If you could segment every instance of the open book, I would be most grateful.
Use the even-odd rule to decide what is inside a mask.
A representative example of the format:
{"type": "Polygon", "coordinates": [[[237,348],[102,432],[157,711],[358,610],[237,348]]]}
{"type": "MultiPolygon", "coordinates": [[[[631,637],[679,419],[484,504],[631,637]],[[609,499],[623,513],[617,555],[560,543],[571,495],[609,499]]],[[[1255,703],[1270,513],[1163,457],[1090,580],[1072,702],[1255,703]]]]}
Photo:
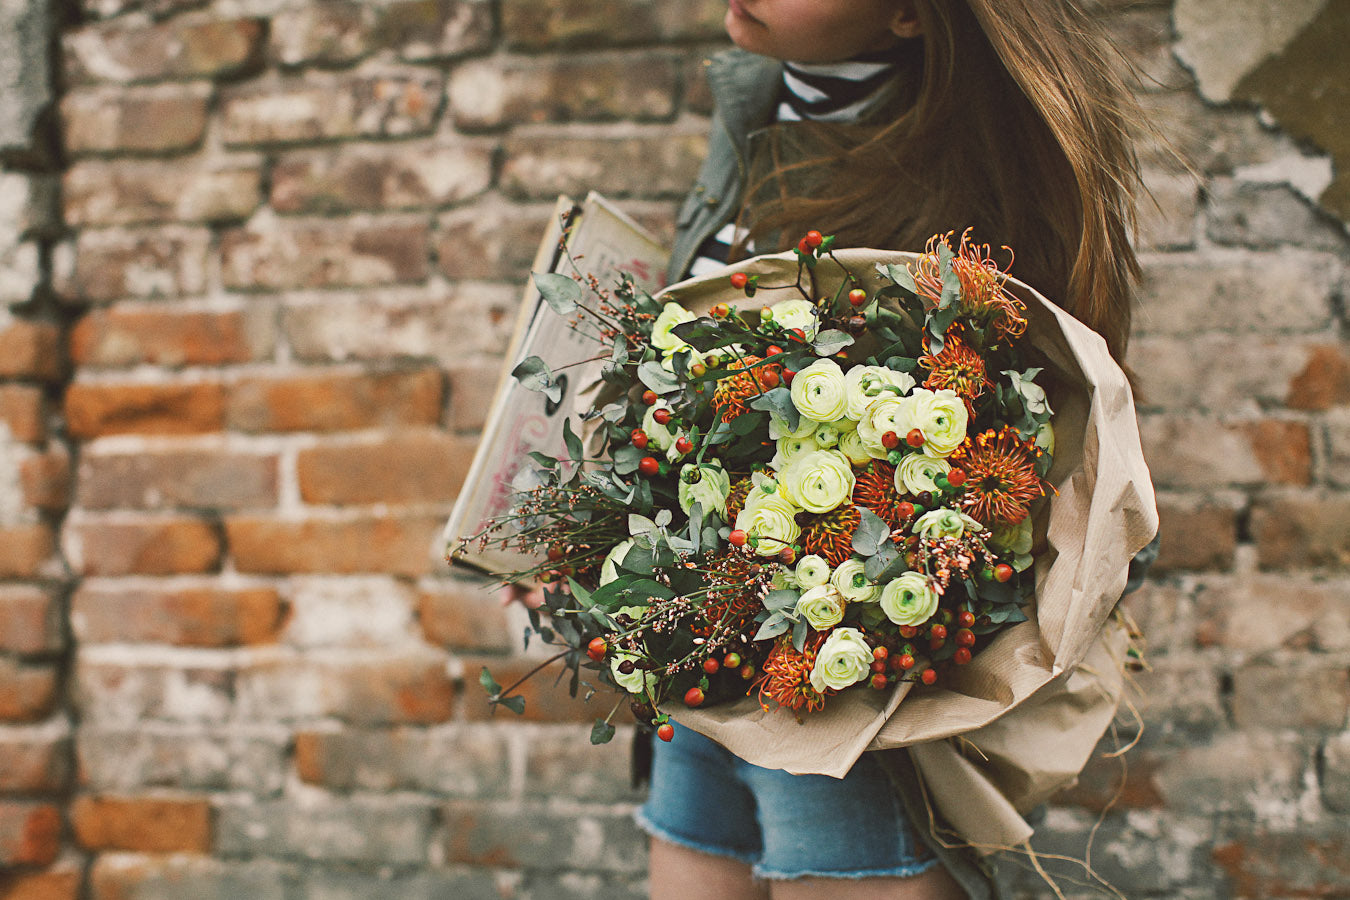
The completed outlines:
{"type": "MultiPolygon", "coordinates": [[[[494,518],[510,511],[515,492],[524,486],[517,481],[529,474],[527,455],[531,450],[558,457],[564,454],[563,421],[570,415],[584,410],[588,402],[581,394],[582,387],[595,382],[600,363],[576,365],[605,349],[589,337],[577,333],[543,301],[532,279],[526,287],[516,325],[493,402],[471,468],[443,533],[447,556],[454,554],[456,564],[467,564],[493,575],[530,567],[534,559],[495,548],[481,550],[472,543],[460,554],[460,541],[481,532],[494,518]],[[563,395],[555,401],[521,386],[510,374],[517,364],[531,356],[540,357],[557,376],[563,395]]],[[[638,224],[593,191],[578,205],[566,196],[559,197],[552,222],[542,239],[531,271],[593,275],[606,287],[613,286],[625,272],[641,287],[653,293],[662,286],[668,251],[638,224]]]]}

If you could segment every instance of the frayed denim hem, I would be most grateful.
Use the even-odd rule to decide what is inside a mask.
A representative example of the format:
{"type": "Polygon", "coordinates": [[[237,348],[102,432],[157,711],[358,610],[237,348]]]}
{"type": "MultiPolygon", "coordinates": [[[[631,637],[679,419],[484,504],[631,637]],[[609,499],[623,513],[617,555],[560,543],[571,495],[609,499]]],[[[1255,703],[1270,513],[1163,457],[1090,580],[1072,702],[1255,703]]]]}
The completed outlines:
{"type": "Polygon", "coordinates": [[[702,843],[668,832],[653,823],[638,810],[633,813],[634,822],[648,835],[685,848],[716,856],[730,858],[752,866],[759,853],[746,851],[739,851],[720,846],[702,843]]]}
{"type": "Polygon", "coordinates": [[[757,865],[753,867],[753,874],[757,879],[772,880],[791,880],[810,877],[815,878],[857,880],[867,878],[903,878],[912,877],[925,873],[939,864],[939,860],[934,857],[914,864],[883,869],[852,871],[807,870],[790,872],[766,869],[757,865]]]}

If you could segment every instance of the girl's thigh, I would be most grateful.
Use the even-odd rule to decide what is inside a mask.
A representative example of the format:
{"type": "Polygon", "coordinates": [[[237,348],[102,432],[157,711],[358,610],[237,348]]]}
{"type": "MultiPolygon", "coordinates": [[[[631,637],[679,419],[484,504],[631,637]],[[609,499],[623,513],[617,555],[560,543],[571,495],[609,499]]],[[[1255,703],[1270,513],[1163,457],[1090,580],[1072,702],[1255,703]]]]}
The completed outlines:
{"type": "Polygon", "coordinates": [[[705,853],[654,837],[650,841],[649,874],[649,897],[653,900],[771,900],[767,882],[753,878],[751,864],[730,857],[705,853]]]}
{"type": "Polygon", "coordinates": [[[816,900],[827,897],[831,900],[967,900],[967,895],[941,865],[914,876],[852,879],[828,878],[807,878],[771,882],[769,897],[773,900],[816,900]]]}

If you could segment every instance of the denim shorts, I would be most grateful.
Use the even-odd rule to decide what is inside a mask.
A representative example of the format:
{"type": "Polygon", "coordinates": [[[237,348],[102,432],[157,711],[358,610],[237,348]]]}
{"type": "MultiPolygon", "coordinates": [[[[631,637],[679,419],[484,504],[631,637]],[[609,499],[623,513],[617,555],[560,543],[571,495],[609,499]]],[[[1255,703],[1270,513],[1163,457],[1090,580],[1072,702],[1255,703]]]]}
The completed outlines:
{"type": "Polygon", "coordinates": [[[930,850],[919,840],[890,781],[880,765],[866,753],[843,780],[821,775],[794,775],[749,764],[702,735],[677,724],[671,743],[655,742],[650,797],[635,815],[639,826],[650,835],[698,851],[734,858],[751,865],[756,878],[789,879],[809,876],[833,878],[906,877],[921,874],[939,863],[930,850]]]}

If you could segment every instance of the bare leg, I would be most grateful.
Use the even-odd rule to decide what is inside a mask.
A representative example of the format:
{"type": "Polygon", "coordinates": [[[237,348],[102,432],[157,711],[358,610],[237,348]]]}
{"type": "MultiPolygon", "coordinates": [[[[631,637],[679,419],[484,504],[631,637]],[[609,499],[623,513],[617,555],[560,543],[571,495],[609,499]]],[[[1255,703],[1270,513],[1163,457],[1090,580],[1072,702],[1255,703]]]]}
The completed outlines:
{"type": "Polygon", "coordinates": [[[941,865],[917,876],[904,878],[893,877],[853,879],[831,878],[806,878],[771,882],[771,900],[817,900],[826,896],[832,900],[967,900],[967,895],[941,865]]]}
{"type": "Polygon", "coordinates": [[[650,842],[649,876],[651,900],[770,900],[767,883],[753,879],[750,865],[731,858],[700,852],[653,837],[650,842]]]}

